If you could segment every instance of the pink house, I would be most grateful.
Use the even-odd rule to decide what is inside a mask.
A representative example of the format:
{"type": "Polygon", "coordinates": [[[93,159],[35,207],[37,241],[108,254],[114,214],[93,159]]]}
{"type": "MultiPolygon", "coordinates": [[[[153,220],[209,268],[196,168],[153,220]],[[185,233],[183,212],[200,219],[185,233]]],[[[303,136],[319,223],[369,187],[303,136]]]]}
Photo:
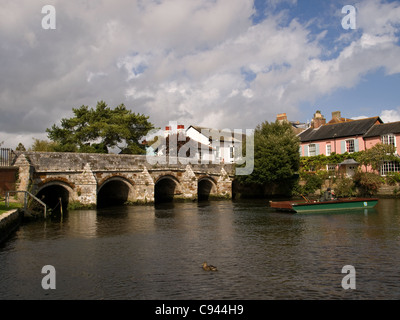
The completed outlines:
{"type": "MultiPolygon", "coordinates": [[[[328,156],[334,152],[338,154],[350,153],[366,150],[378,143],[393,144],[395,147],[400,146],[400,122],[396,122],[384,124],[379,117],[374,117],[357,120],[346,119],[341,117],[340,112],[332,112],[332,120],[327,123],[324,118],[318,110],[315,114],[310,127],[298,135],[301,143],[300,150],[300,155],[306,157],[311,156],[324,155],[328,156]]],[[[384,163],[380,173],[384,175],[388,172],[393,171],[399,172],[400,169],[397,163],[384,163]]]]}

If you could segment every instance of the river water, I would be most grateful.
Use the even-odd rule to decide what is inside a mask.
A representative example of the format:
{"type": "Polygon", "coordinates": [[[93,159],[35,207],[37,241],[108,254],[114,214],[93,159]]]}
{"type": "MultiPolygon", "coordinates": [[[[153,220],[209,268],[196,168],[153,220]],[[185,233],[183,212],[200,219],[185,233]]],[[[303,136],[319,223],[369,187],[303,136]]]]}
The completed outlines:
{"type": "Polygon", "coordinates": [[[95,210],[69,211],[63,218],[23,224],[9,240],[0,246],[0,299],[188,299],[192,300],[235,299],[251,300],[291,299],[400,299],[400,200],[381,199],[376,209],[328,214],[319,213],[296,215],[276,212],[267,207],[266,201],[220,201],[200,203],[178,203],[153,206],[114,207],[95,210]],[[41,280],[47,275],[41,271],[44,265],[54,265],[56,289],[43,290],[41,280]],[[348,275],[341,270],[346,264],[354,267],[356,289],[343,290],[342,279],[348,275]],[[217,272],[206,272],[200,267],[204,261],[219,267],[217,272]]]}

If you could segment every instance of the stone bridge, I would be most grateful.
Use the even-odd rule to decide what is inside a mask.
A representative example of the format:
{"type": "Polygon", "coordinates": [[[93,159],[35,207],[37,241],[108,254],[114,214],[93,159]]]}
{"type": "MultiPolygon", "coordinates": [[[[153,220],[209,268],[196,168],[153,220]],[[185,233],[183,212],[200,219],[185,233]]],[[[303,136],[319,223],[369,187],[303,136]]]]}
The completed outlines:
{"type": "Polygon", "coordinates": [[[20,152],[17,157],[14,166],[19,168],[16,190],[29,191],[47,203],[50,208],[55,207],[61,198],[63,205],[74,204],[79,207],[92,207],[110,204],[135,203],[152,203],[160,201],[171,201],[175,199],[190,200],[213,198],[231,198],[234,167],[230,164],[180,164],[184,161],[175,158],[175,164],[151,164],[147,161],[146,156],[133,155],[63,153],[29,152],[20,152]]]}

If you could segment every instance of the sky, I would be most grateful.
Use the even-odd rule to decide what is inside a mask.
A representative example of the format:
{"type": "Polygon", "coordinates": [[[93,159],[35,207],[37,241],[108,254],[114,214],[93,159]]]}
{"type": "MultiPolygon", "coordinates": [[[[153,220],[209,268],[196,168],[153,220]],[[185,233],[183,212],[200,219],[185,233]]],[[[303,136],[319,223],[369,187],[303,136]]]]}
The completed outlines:
{"type": "Polygon", "coordinates": [[[307,0],[78,0],[63,1],[0,0],[0,141],[3,147],[15,148],[20,141],[29,149],[34,139],[47,139],[46,129],[73,115],[72,109],[85,105],[94,108],[99,100],[105,101],[112,109],[122,103],[133,112],[147,115],[156,127],[164,127],[173,121],[186,126],[195,125],[221,129],[252,129],[265,121],[275,121],[277,113],[286,113],[290,121],[309,122],[317,109],[330,121],[332,111],[341,111],[343,117],[352,118],[380,116],[384,122],[400,121],[400,1],[368,0],[351,1],[307,0]],[[354,6],[355,29],[344,29],[342,23],[350,12],[341,13],[345,5],[354,6]],[[46,4],[55,8],[55,19],[50,20],[49,11],[41,11],[46,4]],[[53,21],[55,29],[45,27],[53,21]]]}

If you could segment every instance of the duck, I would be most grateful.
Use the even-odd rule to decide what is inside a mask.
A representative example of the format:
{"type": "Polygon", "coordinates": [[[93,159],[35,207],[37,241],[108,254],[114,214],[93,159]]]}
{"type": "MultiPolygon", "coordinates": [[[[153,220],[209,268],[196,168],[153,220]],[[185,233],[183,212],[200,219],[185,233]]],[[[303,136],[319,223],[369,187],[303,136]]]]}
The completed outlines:
{"type": "Polygon", "coordinates": [[[205,271],[219,271],[216,269],[218,268],[212,265],[208,265],[207,262],[204,262],[202,266],[205,271]]]}

